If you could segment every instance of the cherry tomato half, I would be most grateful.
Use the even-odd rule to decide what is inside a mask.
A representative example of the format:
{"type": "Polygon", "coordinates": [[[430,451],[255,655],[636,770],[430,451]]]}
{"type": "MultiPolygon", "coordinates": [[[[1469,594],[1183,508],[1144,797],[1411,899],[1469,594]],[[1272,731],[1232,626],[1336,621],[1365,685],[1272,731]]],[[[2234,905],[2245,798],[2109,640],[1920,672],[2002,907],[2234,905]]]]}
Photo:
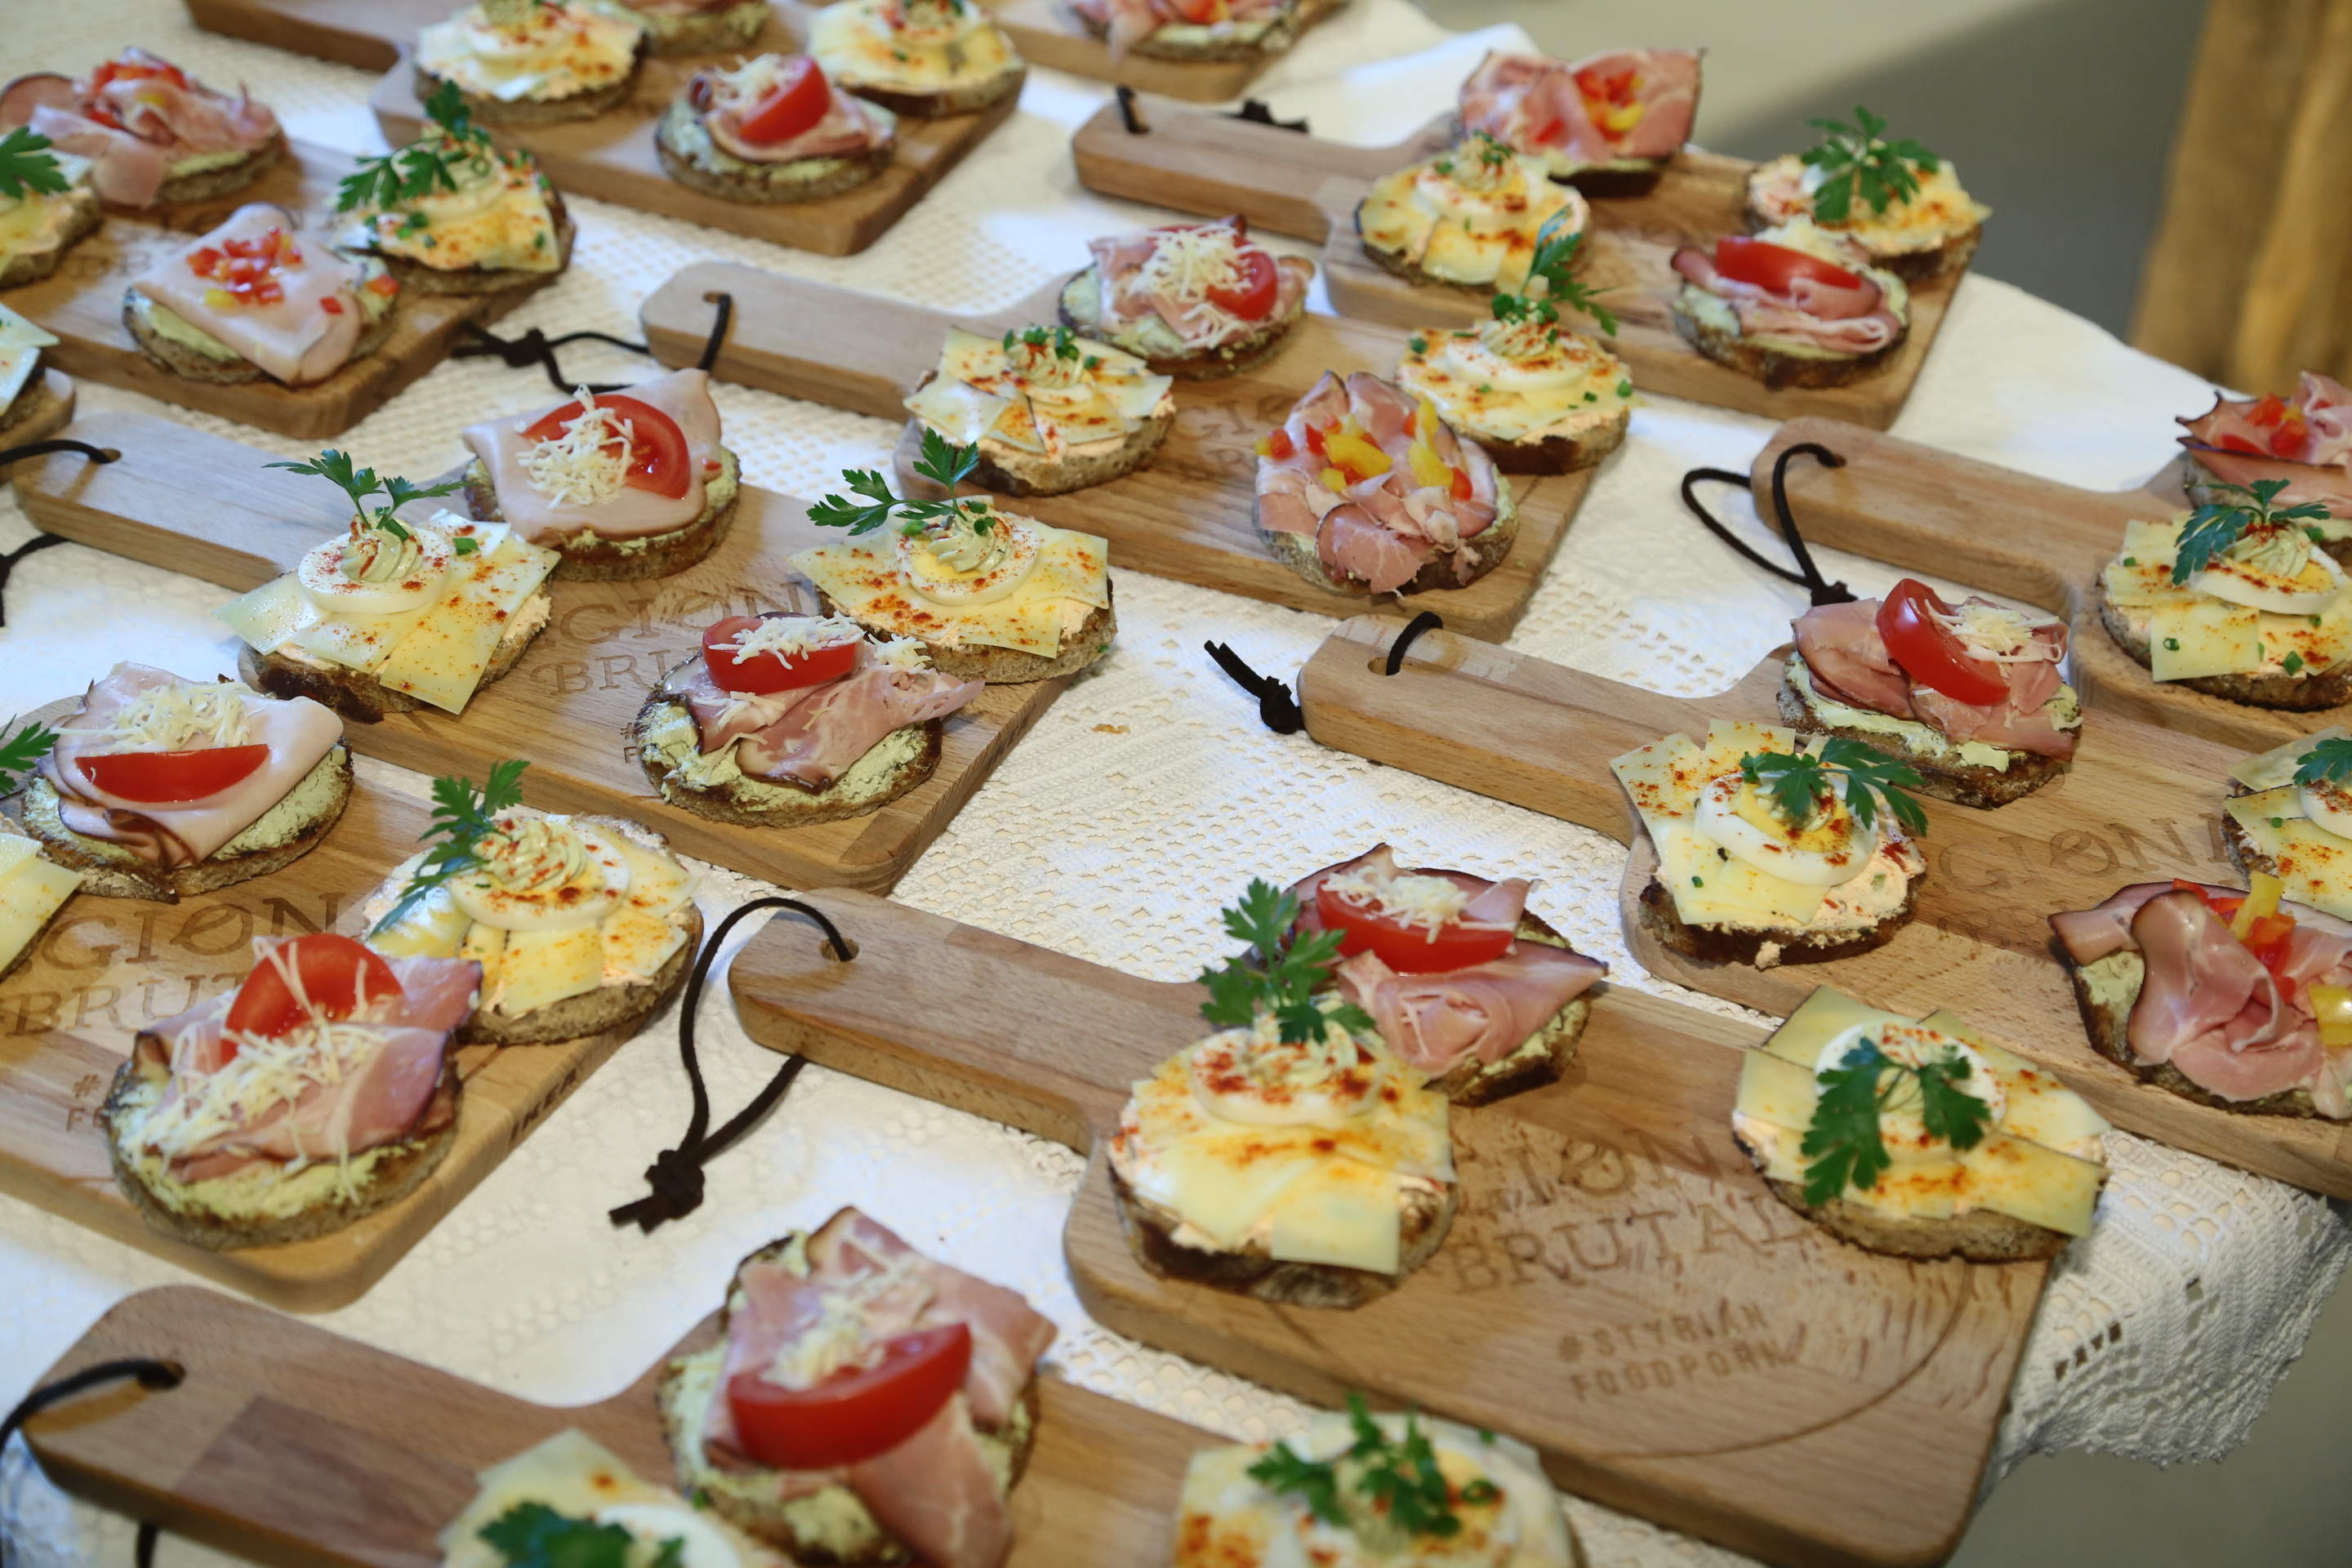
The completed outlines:
{"type": "Polygon", "coordinates": [[[781,84],[743,117],[738,132],[745,141],[759,144],[777,144],[803,134],[821,121],[832,104],[832,89],[814,59],[804,55],[789,58],[784,63],[781,84]]]}
{"type": "Polygon", "coordinates": [[[1717,239],[1715,258],[1717,272],[1727,278],[1783,293],[1796,278],[1808,278],[1834,287],[1859,288],[1864,280],[1858,274],[1806,253],[1746,236],[1727,235],[1717,239]]]}
{"type": "MultiPolygon", "coordinates": [[[[630,488],[646,490],[674,500],[686,497],[693,476],[688,442],[679,426],[669,416],[644,401],[624,395],[600,395],[597,405],[613,410],[630,428],[629,468],[625,482],[630,488]]],[[[583,413],[583,405],[576,400],[549,413],[524,431],[527,439],[536,442],[559,438],[583,413]]]]}
{"type": "Polygon", "coordinates": [[[119,798],[142,804],[175,804],[204,800],[230,787],[263,767],[270,752],[266,743],[166,752],[136,752],[85,755],[77,760],[81,772],[96,788],[119,798]]]}
{"type": "Polygon", "coordinates": [[[1317,913],[1325,928],[1342,932],[1340,951],[1344,956],[1370,950],[1391,969],[1402,973],[1451,972],[1501,957],[1510,947],[1515,934],[1508,931],[1469,930],[1454,924],[1441,926],[1433,934],[1424,926],[1408,924],[1383,912],[1339,898],[1326,883],[1317,889],[1317,913]]]}
{"type": "Polygon", "coordinates": [[[1893,658],[1911,679],[1954,700],[1975,706],[1991,706],[2006,700],[2010,688],[1999,664],[1976,658],[1938,617],[1951,615],[1951,608],[1929,586],[1909,577],[1899,582],[1886,595],[1876,616],[1876,626],[1893,658]]]}
{"type": "Polygon", "coordinates": [[[1279,297],[1279,269],[1272,256],[1262,250],[1247,250],[1237,254],[1241,278],[1231,288],[1212,288],[1206,292],[1209,301],[1244,320],[1262,320],[1272,312],[1279,297]]]}
{"type": "Polygon", "coordinates": [[[886,1343],[883,1362],[872,1368],[844,1373],[807,1390],[786,1389],[767,1382],[751,1370],[739,1373],[728,1382],[726,1392],[742,1448],[761,1464],[787,1470],[821,1470],[877,1457],[895,1448],[919,1431],[962,1385],[970,1366],[973,1344],[968,1325],[957,1324],[898,1336],[886,1343]]]}
{"type": "Polygon", "coordinates": [[[861,639],[856,638],[788,657],[773,653],[757,653],[742,658],[722,648],[767,617],[740,615],[714,624],[702,633],[703,655],[714,683],[730,692],[767,694],[816,685],[845,676],[856,666],[861,639]]]}
{"type": "MultiPolygon", "coordinates": [[[[331,1020],[349,1019],[369,1003],[399,999],[404,993],[385,959],[356,940],[331,932],[295,937],[273,949],[242,983],[225,1023],[227,1032],[269,1038],[281,1037],[315,1013],[331,1020]]],[[[235,1039],[231,1039],[227,1055],[235,1056],[235,1039]]]]}

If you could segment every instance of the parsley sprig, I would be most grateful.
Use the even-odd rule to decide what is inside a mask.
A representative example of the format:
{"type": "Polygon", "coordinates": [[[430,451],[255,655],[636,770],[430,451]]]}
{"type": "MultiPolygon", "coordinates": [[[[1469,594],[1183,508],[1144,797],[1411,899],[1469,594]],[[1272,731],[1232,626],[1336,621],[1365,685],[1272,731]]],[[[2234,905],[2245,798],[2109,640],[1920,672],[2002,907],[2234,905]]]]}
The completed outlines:
{"type": "MultiPolygon", "coordinates": [[[[1370,1513],[1411,1534],[1445,1538],[1459,1533],[1463,1523],[1454,1510],[1454,1498],[1439,1466],[1433,1444],[1412,1411],[1406,1413],[1401,1436],[1394,1439],[1372,1418],[1360,1394],[1350,1393],[1348,1403],[1353,1440],[1346,1452],[1331,1460],[1305,1460],[1285,1442],[1278,1442],[1247,1471],[1251,1478],[1275,1492],[1299,1497],[1314,1517],[1341,1528],[1352,1528],[1347,1495],[1351,1489],[1366,1500],[1370,1513]]],[[[1490,1481],[1480,1479],[1465,1486],[1460,1501],[1474,1503],[1490,1502],[1500,1493],[1490,1481]]]]}
{"type": "Polygon", "coordinates": [[[430,785],[435,806],[425,836],[426,853],[398,900],[371,929],[369,935],[378,935],[398,924],[425,895],[462,872],[480,864],[476,845],[496,828],[499,815],[520,804],[520,780],[530,763],[520,758],[493,763],[479,790],[467,778],[437,776],[430,785]]]}
{"type": "Polygon", "coordinates": [[[1295,895],[1261,879],[1253,879],[1239,901],[1223,911],[1224,931],[1248,946],[1247,953],[1198,977],[1211,994],[1201,1009],[1207,1021],[1226,1027],[1248,1027],[1265,1012],[1275,1017],[1282,1042],[1312,1044],[1321,1039],[1328,1026],[1334,1023],[1351,1033],[1371,1031],[1375,1023],[1360,1006],[1344,1003],[1327,1008],[1313,998],[1339,954],[1342,933],[1328,929],[1302,938],[1295,931],[1300,905],[1295,895]]]}
{"type": "Polygon", "coordinates": [[[1813,119],[1806,122],[1826,133],[1821,143],[1801,154],[1802,163],[1821,170],[1825,179],[1813,196],[1813,216],[1822,222],[1839,223],[1850,217],[1857,195],[1874,213],[1882,215],[1895,203],[1910,199],[1919,192],[1918,174],[1934,174],[1941,167],[1937,156],[1914,139],[1885,140],[1886,121],[1857,104],[1853,126],[1833,119],[1813,119]]]}
{"type": "Polygon", "coordinates": [[[1876,822],[1882,808],[1909,833],[1925,833],[1927,825],[1924,809],[1906,791],[1920,789],[1924,781],[1915,770],[1857,742],[1840,737],[1830,739],[1817,752],[1769,752],[1743,754],[1740,764],[1743,780],[1758,787],[1780,815],[1800,831],[1829,806],[1836,778],[1844,779],[1844,801],[1858,826],[1867,829],[1876,822]]]}
{"type": "Polygon", "coordinates": [[[48,138],[20,125],[0,139],[0,194],[12,198],[24,198],[28,193],[60,194],[70,188],[48,138]]]}
{"type": "MultiPolygon", "coordinates": [[[[411,531],[394,517],[397,509],[412,501],[446,496],[462,488],[463,479],[454,479],[430,487],[420,487],[397,475],[380,479],[373,468],[357,468],[349,454],[329,448],[310,461],[274,461],[266,466],[327,479],[344,491],[360,521],[404,540],[411,531]],[[381,492],[387,504],[370,509],[370,498],[381,492]]],[[[457,542],[459,553],[470,553],[471,540],[461,536],[457,542]]]]}
{"type": "Polygon", "coordinates": [[[58,731],[37,722],[26,725],[0,742],[0,794],[13,790],[17,779],[50,751],[58,738],[58,731]]]}
{"type": "Polygon", "coordinates": [[[1035,326],[1005,331],[1001,341],[1002,349],[1010,355],[1017,347],[1050,349],[1055,358],[1062,360],[1077,360],[1082,355],[1073,331],[1067,325],[1057,325],[1051,328],[1035,326]]]}
{"type": "Polygon", "coordinates": [[[2214,500],[2198,507],[2181,527],[2170,581],[2179,585],[2210,566],[2248,534],[2326,521],[2333,515],[2324,504],[2309,500],[2284,508],[2275,505],[2278,497],[2289,485],[2285,479],[2263,479],[2248,486],[2215,482],[2208,487],[2211,491],[2244,498],[2237,500],[2214,500]]]}
{"type": "MultiPolygon", "coordinates": [[[[517,1504],[479,1530],[478,1537],[501,1555],[509,1568],[630,1568],[635,1536],[622,1526],[562,1514],[541,1501],[527,1501],[517,1504]]],[[[672,1537],[662,1542],[647,1568],[680,1568],[684,1561],[685,1538],[672,1537]]]]}
{"type": "Polygon", "coordinates": [[[1498,293],[1492,298],[1491,311],[1496,320],[1515,323],[1530,318],[1549,325],[1558,323],[1562,307],[1580,311],[1591,319],[1605,335],[1617,335],[1620,321],[1598,298],[1606,289],[1596,289],[1570,275],[1585,237],[1583,231],[1569,226],[1570,211],[1565,209],[1546,221],[1538,231],[1526,282],[1518,294],[1498,293]],[[1539,279],[1545,287],[1540,297],[1532,292],[1539,279]]]}
{"type": "Polygon", "coordinates": [[[458,187],[454,167],[467,160],[488,155],[488,134],[475,124],[455,81],[444,80],[426,100],[423,109],[437,130],[426,132],[416,142],[383,154],[362,159],[338,184],[336,208],[346,212],[362,208],[387,210],[422,199],[438,190],[455,192],[458,187]]]}
{"type": "Polygon", "coordinates": [[[1987,1132],[1991,1114],[1986,1102],[1957,1087],[1971,1074],[1968,1061],[1955,1052],[1914,1067],[1886,1057],[1875,1042],[1865,1038],[1845,1053],[1839,1066],[1821,1072],[1815,1110],[1801,1147],[1807,1159],[1804,1201],[1818,1206],[1852,1188],[1870,1190],[1891,1165],[1879,1120],[1885,1110],[1907,1108],[1904,1099],[1913,1093],[1928,1134],[1963,1151],[1974,1147],[1987,1132]]]}
{"type": "Polygon", "coordinates": [[[2318,741],[2302,754],[2294,774],[2295,784],[2306,786],[2343,781],[2352,777],[2352,737],[2332,736],[2318,741]]]}
{"type": "Polygon", "coordinates": [[[927,426],[921,432],[920,454],[913,466],[917,473],[948,489],[950,496],[941,500],[916,500],[897,496],[886,476],[876,470],[845,469],[844,477],[852,491],[866,500],[865,503],[838,495],[828,495],[808,511],[811,521],[824,527],[845,527],[853,536],[877,530],[896,513],[903,519],[901,532],[912,536],[934,523],[966,524],[976,533],[987,534],[998,521],[985,497],[955,497],[951,492],[979,468],[978,446],[957,446],[927,426]]]}

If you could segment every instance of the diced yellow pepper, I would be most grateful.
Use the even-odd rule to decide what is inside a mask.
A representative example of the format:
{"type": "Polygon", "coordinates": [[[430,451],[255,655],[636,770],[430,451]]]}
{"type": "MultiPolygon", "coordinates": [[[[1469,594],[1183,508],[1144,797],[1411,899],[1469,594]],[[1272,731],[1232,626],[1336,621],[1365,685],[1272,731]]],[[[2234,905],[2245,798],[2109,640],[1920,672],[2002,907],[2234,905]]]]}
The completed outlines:
{"type": "Polygon", "coordinates": [[[2316,1017],[2321,1045],[2327,1047],[2352,1046],[2352,988],[2324,984],[2311,984],[2304,993],[2316,1017]]]}
{"type": "Polygon", "coordinates": [[[2231,936],[2241,942],[2245,941],[2257,919],[2277,913],[2283,891],[2282,879],[2269,873],[2257,871],[2251,878],[2248,895],[2236,912],[2231,926],[2231,936]]]}
{"type": "Polygon", "coordinates": [[[1338,468],[1326,467],[1321,472],[1320,477],[1322,484],[1336,493],[1345,494],[1348,488],[1346,477],[1338,468]]]}
{"type": "Polygon", "coordinates": [[[1336,467],[1366,479],[1386,473],[1394,466],[1387,453],[1349,420],[1333,428],[1325,437],[1325,457],[1336,467]]]}
{"type": "Polygon", "coordinates": [[[207,306],[215,309],[226,309],[235,305],[236,301],[235,296],[226,289],[215,288],[206,289],[204,298],[207,306]]]}
{"type": "Polygon", "coordinates": [[[1441,458],[1425,438],[1417,438],[1409,448],[1410,464],[1416,484],[1423,488],[1450,489],[1453,481],[1454,468],[1441,458]]]}

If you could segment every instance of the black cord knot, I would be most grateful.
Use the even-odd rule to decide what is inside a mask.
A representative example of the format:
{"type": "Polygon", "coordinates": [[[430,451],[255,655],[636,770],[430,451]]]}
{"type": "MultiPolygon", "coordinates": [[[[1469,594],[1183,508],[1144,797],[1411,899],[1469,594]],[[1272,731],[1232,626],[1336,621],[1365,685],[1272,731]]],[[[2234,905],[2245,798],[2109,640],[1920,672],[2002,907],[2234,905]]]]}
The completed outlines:
{"type": "Polygon", "coordinates": [[[1685,472],[1679,491],[1685,507],[1715,535],[1741,556],[1776,577],[1805,588],[1814,607],[1855,601],[1858,596],[1842,583],[1830,583],[1820,571],[1799,530],[1787,496],[1786,475],[1790,463],[1799,457],[1811,457],[1831,469],[1845,467],[1847,459],[1819,443],[1804,442],[1784,448],[1775,460],[1770,485],[1771,500],[1779,528],[1798,565],[1795,571],[1766,559],[1715,518],[1697,499],[1695,488],[1699,481],[1724,482],[1753,490],[1752,479],[1745,474],[1721,468],[1701,468],[1685,472]]]}
{"type": "Polygon", "coordinates": [[[699,1161],[680,1148],[662,1151],[645,1173],[650,1195],[611,1211],[610,1218],[616,1224],[636,1224],[646,1233],[668,1221],[683,1218],[699,1207],[705,1194],[705,1174],[699,1161]]]}
{"type": "Polygon", "coordinates": [[[570,393],[582,387],[594,395],[621,391],[632,383],[581,384],[564,376],[555,351],[578,341],[592,340],[637,353],[649,353],[647,345],[593,331],[573,331],[551,339],[540,328],[530,328],[520,338],[504,339],[469,320],[459,323],[467,339],[450,351],[453,358],[497,357],[510,368],[540,364],[557,391],[570,393]]]}
{"type": "Polygon", "coordinates": [[[1260,721],[1275,733],[1286,735],[1299,732],[1305,729],[1304,717],[1288,685],[1277,678],[1259,674],[1227,645],[1213,641],[1202,644],[1204,648],[1222,669],[1243,689],[1258,700],[1260,721]]]}

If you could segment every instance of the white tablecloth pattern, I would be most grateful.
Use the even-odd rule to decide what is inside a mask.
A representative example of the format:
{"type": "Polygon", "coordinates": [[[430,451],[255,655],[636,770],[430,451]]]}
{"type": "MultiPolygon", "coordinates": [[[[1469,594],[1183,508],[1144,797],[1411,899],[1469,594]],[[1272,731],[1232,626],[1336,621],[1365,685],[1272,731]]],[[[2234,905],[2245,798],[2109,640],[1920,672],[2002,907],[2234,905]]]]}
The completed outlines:
{"type": "MultiPolygon", "coordinates": [[[[782,1229],[813,1223],[852,1197],[919,1245],[1024,1291],[1063,1327],[1054,1360],[1085,1385],[1241,1437],[1294,1431],[1306,1413],[1296,1402],[1102,1331],[1076,1306],[1059,1253],[1059,1226],[1082,1164],[1069,1151],[848,1078],[812,1068],[780,1111],[713,1166],[706,1205],[649,1238],[612,1230],[603,1211],[640,1191],[639,1171],[683,1126],[687,1100],[667,1018],[599,1072],[364,1300],[320,1321],[336,1331],[541,1402],[590,1402],[622,1388],[711,1305],[732,1261],[782,1229]]],[[[896,891],[908,903],[1135,973],[1181,979],[1218,951],[1214,911],[1247,875],[1293,876],[1385,837],[1423,858],[1542,879],[1535,906],[1628,984],[1727,1014],[1739,1010],[1652,980],[1631,963],[1615,917],[1622,849],[1600,835],[1269,732],[1199,651],[1204,637],[1228,640],[1262,670],[1295,670],[1332,623],[1172,582],[1122,573],[1118,647],[1050,710],[896,891]]],[[[2346,1215],[2316,1198],[2122,1134],[2098,1231],[2054,1268],[1995,1450],[1994,1477],[2029,1453],[2076,1447],[2168,1462],[2217,1458],[2242,1440],[2352,1251],[2346,1215]]],[[[864,257],[823,259],[584,200],[572,271],[509,324],[634,333],[635,302],[681,264],[712,255],[953,307],[990,308],[1073,267],[1087,237],[1150,216],[1081,190],[1066,153],[1068,133],[1102,99],[1098,85],[1034,71],[1020,113],[864,257]]],[[[1680,511],[1674,485],[1695,464],[1744,468],[1770,427],[1754,417],[1656,398],[1599,479],[1512,646],[1621,679],[1684,693],[1719,689],[1782,637],[1801,596],[1724,552],[1680,511]]],[[[2171,415],[2203,405],[2206,387],[2063,311],[1980,276],[1962,287],[1899,434],[2075,484],[2119,488],[2163,461],[2171,415]]],[[[208,614],[226,595],[203,583],[68,544],[33,557],[15,575],[0,644],[0,713],[37,706],[131,656],[196,675],[230,668],[234,645],[208,614]]],[[[216,82],[247,81],[302,137],[356,149],[375,146],[363,74],[195,32],[170,0],[17,1],[0,37],[0,72],[81,68],[122,42],[144,42],[216,82]]],[[[1360,0],[1258,89],[1328,135],[1386,142],[1435,111],[1496,33],[1450,38],[1400,0],[1360,0]]],[[[10,1199],[0,1203],[0,1405],[14,1400],[110,1303],[185,1273],[10,1199]]],[[[337,442],[379,468],[426,474],[448,463],[460,424],[550,396],[537,372],[474,362],[443,367],[337,442]]],[[[718,391],[750,480],[807,495],[887,450],[893,426],[733,386],[718,391]]],[[[16,1445],[0,1464],[0,1521],[32,1564],[128,1563],[131,1525],[51,1489],[16,1445]]],[[[1576,1500],[1570,1510],[1596,1564],[1736,1563],[1737,1558],[1576,1500]]],[[[700,1020],[713,1092],[738,1105],[773,1070],[713,986],[700,1020]]],[[[300,444],[88,384],[82,406],[154,411],[290,455],[300,444]]],[[[704,884],[709,915],[769,889],[716,869],[704,884]]],[[[642,362],[593,348],[567,361],[583,378],[623,379],[642,362]]],[[[1827,568],[1867,593],[1895,575],[1874,563],[1832,555],[1827,568]]],[[[362,762],[366,787],[422,793],[416,775],[362,762]]],[[[166,1564],[222,1562],[216,1553],[167,1540],[166,1564]]],[[[28,534],[12,502],[0,502],[0,548],[28,534]]],[[[1752,510],[1732,491],[1722,507],[1761,542],[1752,510]]]]}

